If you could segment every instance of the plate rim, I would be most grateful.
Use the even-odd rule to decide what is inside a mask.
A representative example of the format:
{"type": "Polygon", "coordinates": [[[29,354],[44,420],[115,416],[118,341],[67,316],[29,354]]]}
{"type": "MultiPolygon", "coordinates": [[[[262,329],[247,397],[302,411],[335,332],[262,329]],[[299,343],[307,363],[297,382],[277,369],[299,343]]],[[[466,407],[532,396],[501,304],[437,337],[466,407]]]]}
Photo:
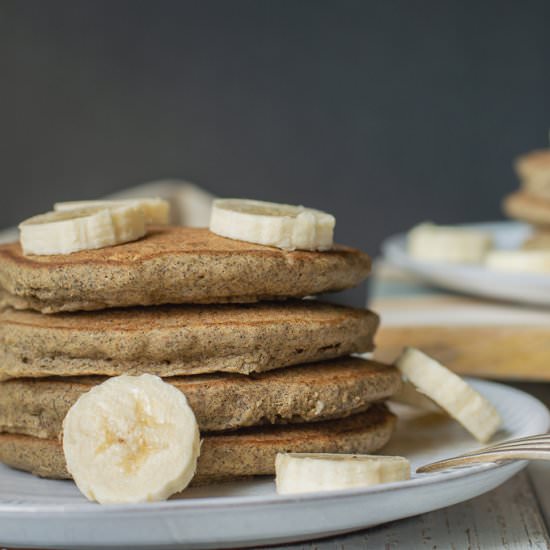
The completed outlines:
{"type": "MultiPolygon", "coordinates": [[[[406,249],[407,232],[400,232],[387,237],[382,241],[381,250],[385,259],[426,279],[431,280],[441,273],[441,269],[468,276],[479,278],[496,277],[504,283],[519,286],[518,280],[521,280],[521,284],[530,283],[539,286],[550,286],[550,275],[537,273],[509,272],[489,269],[481,265],[475,264],[463,264],[448,262],[418,260],[409,255],[406,249]]],[[[519,221],[489,221],[458,224],[449,224],[450,227],[469,229],[486,229],[494,233],[497,230],[519,230],[527,228],[527,224],[520,222],[519,221]]],[[[442,283],[437,283],[441,286],[446,286],[442,283]]]]}

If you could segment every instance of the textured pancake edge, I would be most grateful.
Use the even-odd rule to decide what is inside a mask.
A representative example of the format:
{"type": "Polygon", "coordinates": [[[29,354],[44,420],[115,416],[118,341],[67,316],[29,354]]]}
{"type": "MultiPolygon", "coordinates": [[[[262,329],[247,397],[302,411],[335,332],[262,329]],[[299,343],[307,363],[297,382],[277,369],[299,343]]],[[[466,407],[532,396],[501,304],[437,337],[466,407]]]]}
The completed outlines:
{"type": "MultiPolygon", "coordinates": [[[[167,312],[182,311],[180,324],[174,324],[161,307],[155,323],[153,312],[150,326],[142,326],[131,319],[133,309],[126,312],[128,319],[117,310],[112,311],[117,323],[109,323],[109,311],[101,312],[102,322],[96,322],[86,330],[86,318],[94,320],[98,314],[82,312],[62,315],[71,326],[49,326],[59,322],[55,316],[46,316],[33,312],[15,312],[11,310],[0,314],[0,379],[27,377],[140,374],[145,372],[162,376],[188,375],[215,372],[233,372],[246,374],[370,351],[379,322],[378,316],[370,311],[320,303],[308,300],[285,305],[260,304],[256,306],[204,307],[205,317],[211,312],[210,322],[185,324],[185,309],[192,306],[179,306],[167,312]],[[286,314],[269,318],[270,309],[286,314]],[[134,326],[134,330],[121,329],[124,318],[127,326],[134,326]],[[227,316],[227,311],[236,311],[233,318],[227,316]],[[18,313],[26,322],[17,322],[18,313]],[[216,318],[226,319],[226,323],[216,322],[216,318]]],[[[141,310],[135,310],[136,318],[148,316],[141,310]]],[[[193,313],[202,309],[193,306],[193,313]]]]}
{"type": "MultiPolygon", "coordinates": [[[[196,475],[192,484],[201,484],[252,476],[274,474],[274,463],[277,452],[373,453],[388,443],[395,426],[396,418],[384,405],[375,405],[365,412],[340,420],[331,420],[319,423],[244,429],[231,434],[209,435],[204,437],[196,475]]],[[[0,437],[0,461],[14,468],[30,472],[41,477],[62,479],[71,478],[66,469],[61,443],[54,439],[42,439],[23,435],[2,433],[0,437]]]]}
{"type": "MultiPolygon", "coordinates": [[[[387,399],[399,389],[401,382],[400,374],[394,367],[358,358],[342,358],[326,362],[297,366],[252,376],[222,374],[168,378],[164,379],[184,393],[197,419],[201,432],[220,431],[255,425],[306,422],[347,416],[367,409],[370,403],[387,399]]],[[[55,438],[60,433],[63,419],[78,397],[106,379],[102,377],[15,379],[0,383],[0,431],[24,434],[44,438],[55,438]]]]}
{"type": "Polygon", "coordinates": [[[342,290],[358,285],[370,273],[370,257],[355,249],[335,245],[332,250],[323,252],[288,251],[222,238],[204,229],[180,227],[152,228],[148,236],[138,241],[104,249],[79,252],[65,256],[24,256],[18,243],[0,245],[0,286],[4,291],[0,303],[20,309],[30,308],[46,313],[65,311],[89,310],[140,305],[145,306],[173,303],[206,303],[243,302],[304,296],[342,290]]]}

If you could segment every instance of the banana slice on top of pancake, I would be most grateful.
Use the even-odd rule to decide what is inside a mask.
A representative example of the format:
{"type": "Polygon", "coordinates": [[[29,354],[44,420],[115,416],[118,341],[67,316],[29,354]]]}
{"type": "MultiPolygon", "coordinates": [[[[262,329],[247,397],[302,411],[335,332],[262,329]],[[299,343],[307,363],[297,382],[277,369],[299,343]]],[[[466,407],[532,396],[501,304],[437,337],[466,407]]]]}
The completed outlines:
{"type": "Polygon", "coordinates": [[[54,211],[64,212],[78,210],[85,208],[115,208],[123,206],[136,206],[142,210],[145,217],[145,223],[148,225],[167,225],[170,221],[170,205],[168,201],[160,198],[141,198],[137,199],[111,200],[95,200],[77,201],[59,202],[54,204],[54,211]]]}
{"type": "Polygon", "coordinates": [[[120,244],[139,239],[146,234],[145,217],[143,212],[137,205],[125,205],[114,208],[95,207],[59,212],[50,212],[27,219],[19,225],[21,246],[25,255],[46,255],[67,254],[88,249],[95,249],[120,244]]]}
{"type": "Polygon", "coordinates": [[[331,249],[333,242],[333,232],[335,224],[335,218],[331,215],[321,211],[297,206],[260,201],[240,199],[219,199],[214,201],[211,215],[210,230],[221,236],[233,239],[271,246],[286,250],[310,250],[323,251],[331,249]]]}
{"type": "Polygon", "coordinates": [[[21,246],[25,255],[45,255],[68,254],[84,250],[104,248],[137,240],[146,234],[148,224],[168,224],[170,214],[168,201],[160,199],[133,199],[118,201],[86,201],[59,203],[54,205],[54,211],[27,219],[19,225],[21,246]]]}

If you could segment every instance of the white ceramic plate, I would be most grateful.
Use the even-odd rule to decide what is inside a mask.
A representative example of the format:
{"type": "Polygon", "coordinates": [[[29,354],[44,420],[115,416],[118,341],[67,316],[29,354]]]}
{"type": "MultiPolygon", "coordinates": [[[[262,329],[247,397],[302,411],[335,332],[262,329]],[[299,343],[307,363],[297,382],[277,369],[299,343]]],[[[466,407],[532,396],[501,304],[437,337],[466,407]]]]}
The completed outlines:
{"type": "MultiPolygon", "coordinates": [[[[399,234],[385,240],[382,245],[383,256],[391,263],[417,275],[429,282],[446,289],[493,299],[540,305],[550,305],[550,275],[502,272],[488,269],[483,266],[420,261],[408,256],[405,234],[399,234]]],[[[492,234],[497,249],[517,249],[532,231],[529,226],[515,222],[488,222],[459,226],[484,230],[492,234]]]]}
{"type": "MultiPolygon", "coordinates": [[[[158,503],[136,505],[102,506],[85,501],[72,482],[37,479],[29,474],[0,466],[0,543],[9,546],[33,546],[59,548],[109,547],[114,548],[168,548],[172,547],[213,548],[280,543],[332,535],[422,513],[469,499],[496,487],[524,467],[524,462],[516,461],[499,465],[486,464],[434,474],[414,475],[411,480],[364,489],[291,496],[276,496],[272,479],[226,484],[187,490],[184,498],[158,503]]],[[[417,417],[406,415],[401,418],[393,441],[384,452],[408,456],[414,466],[467,451],[478,446],[465,431],[449,419],[436,415],[417,417]]],[[[548,431],[550,420],[546,407],[529,395],[504,385],[472,380],[473,385],[497,405],[504,419],[504,426],[496,439],[519,437],[548,431]]]]}

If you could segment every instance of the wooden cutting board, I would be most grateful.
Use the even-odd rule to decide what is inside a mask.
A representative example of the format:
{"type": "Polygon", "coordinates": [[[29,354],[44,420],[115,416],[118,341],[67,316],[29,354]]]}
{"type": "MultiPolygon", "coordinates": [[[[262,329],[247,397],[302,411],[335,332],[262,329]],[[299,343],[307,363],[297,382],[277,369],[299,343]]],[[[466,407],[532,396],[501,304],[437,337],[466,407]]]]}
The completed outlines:
{"type": "Polygon", "coordinates": [[[550,381],[550,310],[533,308],[480,300],[435,290],[425,286],[418,280],[379,261],[375,267],[370,289],[369,307],[381,314],[381,324],[376,340],[375,358],[391,363],[406,345],[419,348],[460,374],[496,379],[531,381],[550,381]]]}

